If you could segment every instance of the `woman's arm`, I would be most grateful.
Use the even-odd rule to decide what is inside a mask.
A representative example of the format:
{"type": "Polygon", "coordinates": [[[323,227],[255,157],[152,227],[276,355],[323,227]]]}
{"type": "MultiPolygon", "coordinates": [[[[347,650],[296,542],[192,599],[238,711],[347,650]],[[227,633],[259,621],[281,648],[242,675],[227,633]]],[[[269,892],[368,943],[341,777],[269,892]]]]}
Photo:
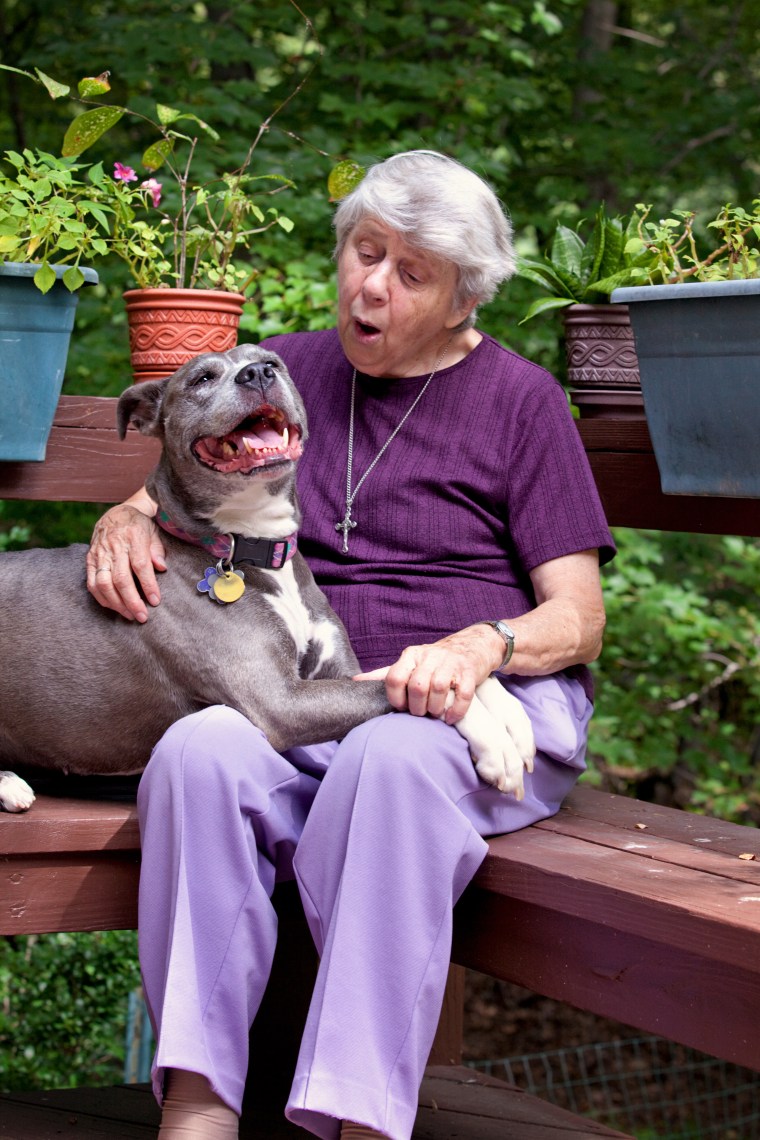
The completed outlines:
{"type": "Polygon", "coordinates": [[[114,610],[128,620],[147,621],[148,613],[145,601],[139,592],[135,580],[136,576],[149,605],[159,605],[160,595],[155,570],[166,570],[165,551],[158,528],[153,520],[158,507],[144,487],[123,503],[109,509],[96,524],[86,560],[88,590],[100,605],[114,610]]]}
{"type": "MultiPolygon", "coordinates": [[[[600,654],[605,620],[597,550],[589,550],[555,559],[536,567],[530,574],[537,602],[536,608],[521,617],[513,618],[493,614],[483,615],[488,618],[504,617],[516,635],[514,652],[505,672],[531,676],[552,674],[572,665],[591,662],[600,654]]],[[[444,718],[452,725],[463,716],[478,685],[502,663],[505,653],[504,639],[492,628],[480,622],[429,645],[408,647],[387,673],[385,680],[389,701],[396,709],[407,710],[415,715],[443,716],[446,697],[452,687],[456,698],[444,718]]]]}

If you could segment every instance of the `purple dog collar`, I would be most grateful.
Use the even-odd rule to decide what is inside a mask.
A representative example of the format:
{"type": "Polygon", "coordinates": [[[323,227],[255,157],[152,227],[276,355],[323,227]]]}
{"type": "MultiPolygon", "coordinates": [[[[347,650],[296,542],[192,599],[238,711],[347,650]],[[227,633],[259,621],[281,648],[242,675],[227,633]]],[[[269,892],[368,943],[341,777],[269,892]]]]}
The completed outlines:
{"type": "Polygon", "coordinates": [[[177,538],[204,550],[214,559],[238,563],[249,563],[257,567],[271,569],[279,569],[294,556],[297,549],[297,533],[292,534],[283,539],[277,540],[250,537],[234,534],[215,534],[198,536],[189,533],[174,523],[163,509],[159,508],[155,521],[163,530],[177,538]]]}

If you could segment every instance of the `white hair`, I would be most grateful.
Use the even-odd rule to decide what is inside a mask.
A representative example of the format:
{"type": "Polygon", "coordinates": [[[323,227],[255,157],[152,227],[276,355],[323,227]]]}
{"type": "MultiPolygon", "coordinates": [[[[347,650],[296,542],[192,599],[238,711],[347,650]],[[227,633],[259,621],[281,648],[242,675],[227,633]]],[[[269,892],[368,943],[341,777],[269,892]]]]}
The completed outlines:
{"type": "MultiPolygon", "coordinates": [[[[458,272],[454,307],[485,303],[494,297],[500,285],[515,273],[515,259],[511,223],[494,192],[485,181],[458,161],[433,151],[418,150],[400,153],[370,167],[360,184],[338,204],[334,219],[337,241],[334,255],[339,258],[350,232],[364,218],[370,216],[402,234],[409,244],[452,263],[458,272]]],[[[475,308],[461,327],[474,325],[475,308]]]]}

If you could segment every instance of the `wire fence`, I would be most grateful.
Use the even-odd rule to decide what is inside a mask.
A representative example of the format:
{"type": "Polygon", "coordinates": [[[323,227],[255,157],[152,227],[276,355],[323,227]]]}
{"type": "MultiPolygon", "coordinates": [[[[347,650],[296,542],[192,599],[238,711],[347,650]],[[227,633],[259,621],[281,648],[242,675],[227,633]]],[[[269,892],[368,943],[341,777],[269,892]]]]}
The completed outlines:
{"type": "Polygon", "coordinates": [[[737,1065],[724,1062],[657,1037],[640,1037],[488,1061],[471,1062],[471,1067],[504,1080],[558,1106],[635,1135],[638,1140],[760,1140],[760,1075],[737,1065]]]}

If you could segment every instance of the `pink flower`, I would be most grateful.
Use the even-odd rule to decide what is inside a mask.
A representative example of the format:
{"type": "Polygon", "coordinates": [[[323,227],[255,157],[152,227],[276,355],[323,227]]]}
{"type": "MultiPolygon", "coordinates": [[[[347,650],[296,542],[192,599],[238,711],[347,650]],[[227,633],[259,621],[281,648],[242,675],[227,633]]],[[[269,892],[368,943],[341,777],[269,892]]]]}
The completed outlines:
{"type": "Polygon", "coordinates": [[[153,206],[158,207],[161,201],[162,184],[155,179],[144,180],[140,185],[141,189],[148,191],[151,195],[153,206]]]}
{"type": "Polygon", "coordinates": [[[134,169],[115,161],[114,168],[114,178],[125,183],[136,181],[138,177],[134,169]]]}

